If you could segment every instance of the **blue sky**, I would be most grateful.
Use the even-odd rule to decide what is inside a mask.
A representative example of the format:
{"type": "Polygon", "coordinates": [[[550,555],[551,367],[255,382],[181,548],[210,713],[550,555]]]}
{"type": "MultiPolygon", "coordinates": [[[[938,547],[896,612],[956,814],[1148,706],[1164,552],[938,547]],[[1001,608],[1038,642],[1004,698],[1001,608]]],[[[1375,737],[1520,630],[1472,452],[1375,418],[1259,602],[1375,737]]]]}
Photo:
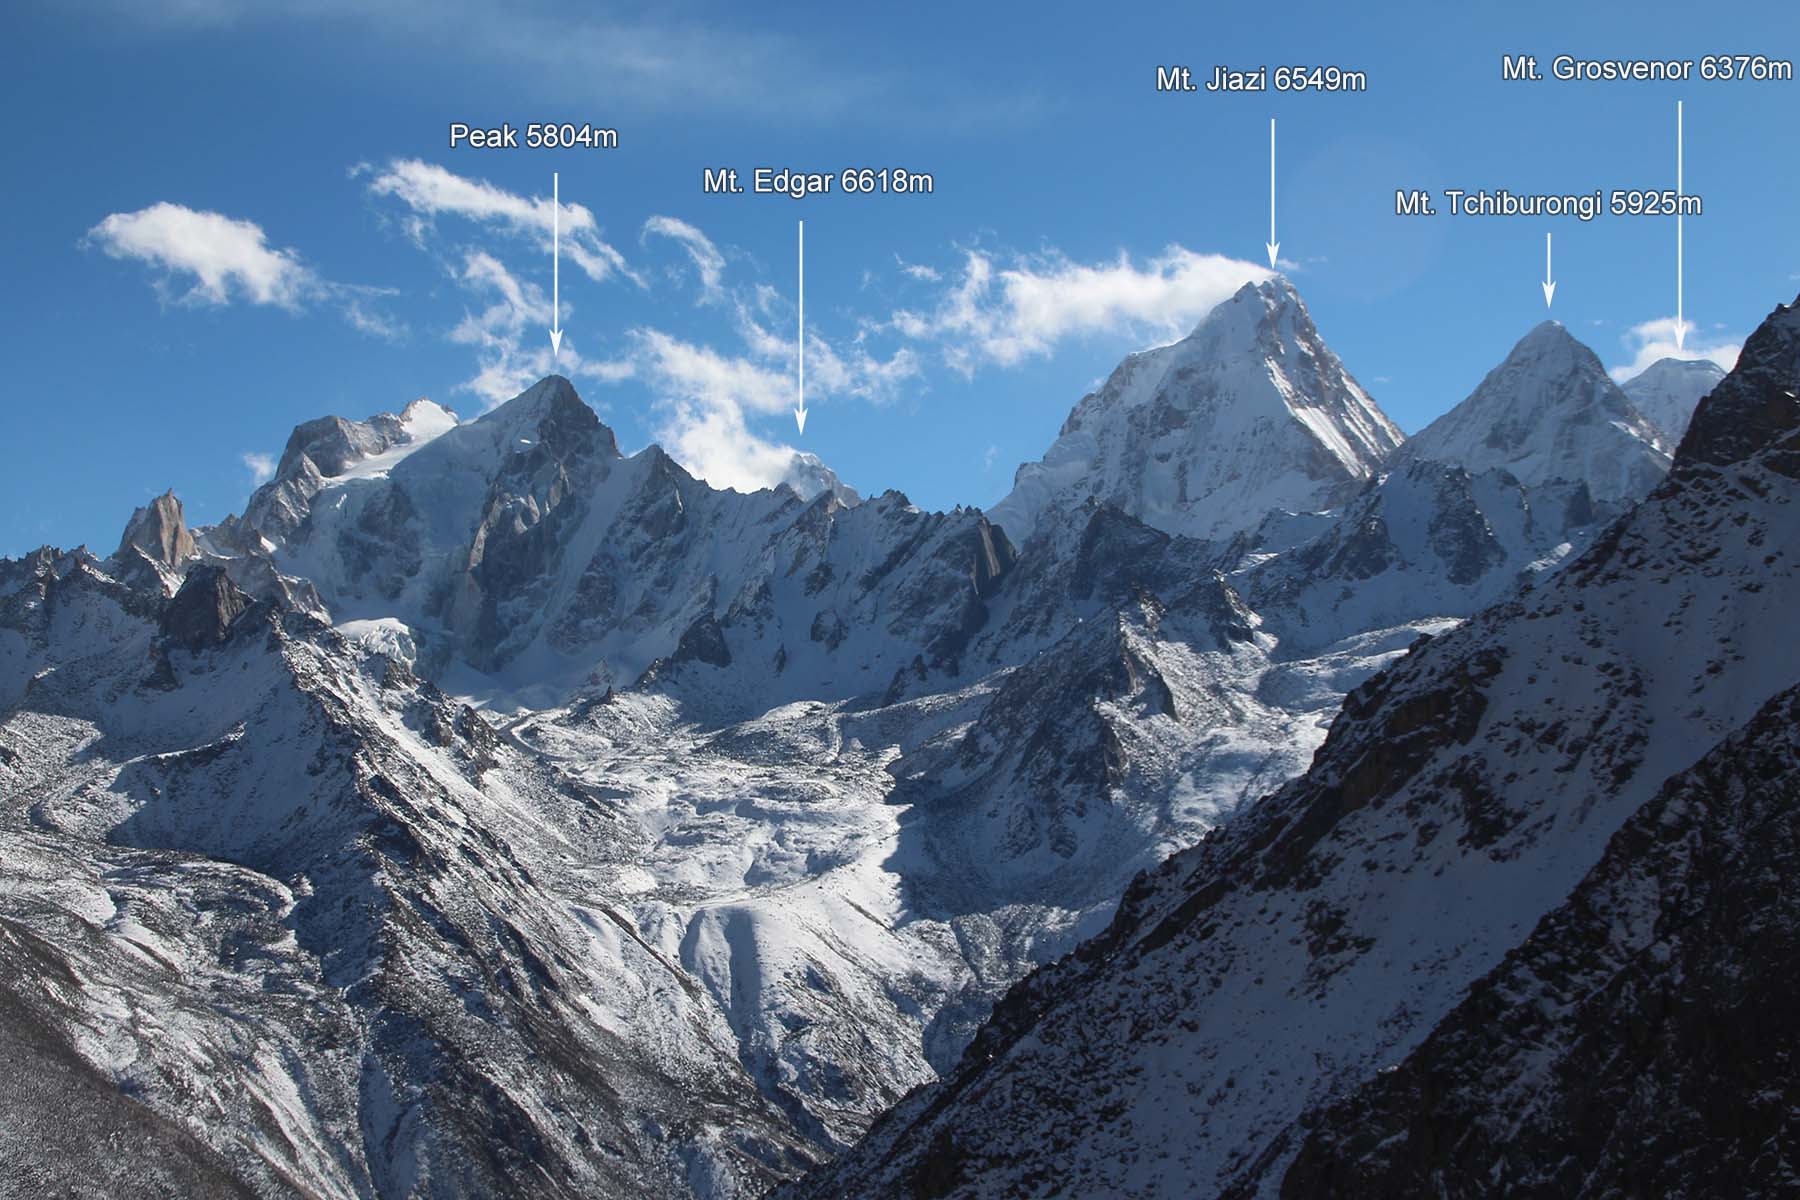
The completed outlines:
{"type": "Polygon", "coordinates": [[[1800,17],[1780,6],[1265,6],[1055,6],[636,5],[315,0],[278,14],[246,0],[11,5],[0,55],[9,144],[0,225],[6,360],[0,554],[86,542],[110,552],[132,506],[173,485],[198,524],[237,510],[296,422],[326,413],[363,417],[426,394],[471,417],[548,368],[550,174],[562,176],[562,364],[630,451],[657,439],[714,482],[751,486],[795,447],[814,452],[865,493],[897,486],[922,505],[990,504],[1006,493],[1015,464],[1043,452],[1074,402],[1129,351],[1175,338],[1266,260],[1268,120],[1279,119],[1277,221],[1282,255],[1329,343],[1402,427],[1412,432],[1462,397],[1544,313],[1543,233],[1556,233],[1556,316],[1622,373],[1668,340],[1677,303],[1673,219],[1404,219],[1392,215],[1395,187],[1578,191],[1674,185],[1676,100],[1685,103],[1685,183],[1706,211],[1685,221],[1687,350],[1721,358],[1800,282],[1798,83],[1502,83],[1500,54],[1691,58],[1718,50],[1800,59],[1800,17]],[[932,195],[808,198],[703,195],[703,167],[834,169],[868,164],[932,173],[932,195]],[[1367,73],[1361,95],[1157,95],[1157,65],[1331,64],[1367,73]],[[619,130],[615,151],[451,150],[446,128],[453,122],[587,121],[619,130]],[[797,437],[792,410],[795,224],[807,221],[808,425],[797,437]]]}

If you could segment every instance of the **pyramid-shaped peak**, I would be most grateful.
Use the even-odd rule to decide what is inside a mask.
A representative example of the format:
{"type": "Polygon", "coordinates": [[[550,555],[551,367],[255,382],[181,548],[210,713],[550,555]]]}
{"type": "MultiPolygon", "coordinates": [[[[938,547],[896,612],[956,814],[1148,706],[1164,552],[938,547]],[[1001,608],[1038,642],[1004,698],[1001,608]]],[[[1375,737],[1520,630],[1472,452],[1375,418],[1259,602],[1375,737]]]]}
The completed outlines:
{"type": "Polygon", "coordinates": [[[577,404],[586,407],[571,381],[561,374],[550,374],[539,380],[514,397],[504,402],[485,415],[480,420],[503,422],[524,416],[541,414],[556,408],[577,404]]]}
{"type": "Polygon", "coordinates": [[[1210,310],[1195,327],[1194,336],[1235,327],[1251,331],[1263,328],[1282,314],[1291,312],[1310,326],[1310,318],[1298,292],[1285,276],[1276,275],[1267,278],[1245,282],[1233,295],[1210,310]]]}
{"type": "Polygon", "coordinates": [[[508,436],[527,439],[581,437],[593,432],[605,452],[615,457],[619,454],[614,434],[581,398],[570,380],[558,373],[545,377],[480,418],[478,424],[500,427],[508,436]]]}
{"type": "Polygon", "coordinates": [[[1597,355],[1558,322],[1545,321],[1528,331],[1470,395],[1407,442],[1405,456],[1463,468],[1474,474],[1501,468],[1529,487],[1557,480],[1586,483],[1596,498],[1611,502],[1634,501],[1649,491],[1668,469],[1668,454],[1659,431],[1636,409],[1609,376],[1597,355]]]}
{"type": "Polygon", "coordinates": [[[1207,314],[1186,339],[1129,356],[1101,387],[1080,400],[1042,460],[1021,466],[1012,492],[989,513],[1018,544],[1030,538],[1050,510],[1077,522],[1088,499],[1106,503],[1159,530],[1205,539],[1228,539],[1255,527],[1271,512],[1310,512],[1333,506],[1338,491],[1372,475],[1404,438],[1325,343],[1291,282],[1279,275],[1249,281],[1207,314]]]}
{"type": "Polygon", "coordinates": [[[1559,321],[1545,320],[1536,325],[1517,342],[1507,356],[1509,362],[1525,358],[1540,358],[1553,354],[1591,359],[1595,365],[1599,364],[1598,356],[1584,343],[1577,338],[1559,321]]]}

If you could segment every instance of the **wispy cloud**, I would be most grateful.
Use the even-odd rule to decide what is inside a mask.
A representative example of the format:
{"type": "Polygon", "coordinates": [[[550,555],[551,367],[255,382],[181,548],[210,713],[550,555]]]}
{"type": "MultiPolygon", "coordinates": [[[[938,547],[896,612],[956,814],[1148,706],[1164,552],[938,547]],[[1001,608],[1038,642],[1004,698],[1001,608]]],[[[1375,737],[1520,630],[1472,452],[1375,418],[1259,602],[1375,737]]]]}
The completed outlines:
{"type": "Polygon", "coordinates": [[[644,224],[639,240],[647,242],[652,236],[674,240],[683,247],[698,274],[700,282],[699,303],[714,303],[723,298],[722,279],[726,260],[712,240],[696,227],[677,218],[658,215],[650,217],[644,224]]]}
{"type": "Polygon", "coordinates": [[[242,464],[250,471],[254,485],[259,486],[274,477],[278,461],[272,455],[256,452],[246,452],[241,457],[242,464]]]}
{"type": "Polygon", "coordinates": [[[609,383],[629,377],[634,369],[631,363],[588,359],[579,352],[572,338],[565,337],[560,356],[553,355],[546,332],[550,325],[550,300],[538,285],[518,279],[496,256],[480,251],[467,253],[456,273],[456,281],[481,303],[480,309],[468,310],[449,334],[451,342],[475,348],[478,360],[475,374],[459,386],[491,407],[519,393],[536,380],[556,370],[573,378],[609,383]]]}
{"type": "Polygon", "coordinates": [[[153,271],[153,285],[164,302],[195,306],[224,306],[236,303],[276,307],[296,314],[317,303],[333,303],[359,331],[393,339],[405,332],[402,325],[375,306],[379,298],[394,294],[386,289],[337,283],[320,277],[294,250],[272,246],[264,230],[254,222],[164,201],[136,211],[112,213],[88,230],[81,243],[116,259],[140,263],[153,271]]]}
{"type": "Polygon", "coordinates": [[[932,283],[939,283],[942,278],[941,272],[934,268],[923,264],[908,262],[896,253],[894,257],[897,267],[903,275],[917,281],[932,283]]]}
{"type": "MultiPolygon", "coordinates": [[[[636,328],[630,334],[638,377],[650,390],[660,408],[655,437],[686,468],[717,486],[751,489],[773,486],[794,474],[796,449],[784,441],[761,438],[751,428],[750,417],[777,415],[785,421],[797,402],[796,342],[773,333],[758,316],[793,316],[774,291],[760,286],[736,297],[736,330],[741,349],[727,353],[650,328],[636,328]]],[[[808,405],[851,397],[883,402],[919,373],[917,356],[905,346],[883,359],[857,343],[842,349],[809,330],[807,342],[808,405]]]]}
{"type": "Polygon", "coordinates": [[[604,240],[592,211],[579,204],[556,204],[549,196],[525,197],[481,180],[458,175],[440,166],[415,159],[400,159],[379,170],[364,165],[357,170],[372,175],[368,187],[374,195],[396,198],[409,209],[408,234],[422,244],[437,217],[452,216],[473,222],[489,230],[535,243],[548,255],[555,225],[559,224],[562,253],[594,281],[603,281],[616,274],[641,285],[643,281],[618,250],[604,240]]]}
{"type": "Polygon", "coordinates": [[[1246,282],[1266,280],[1273,273],[1253,263],[1172,246],[1140,266],[1122,253],[1112,262],[1082,264],[1054,251],[1017,258],[1002,267],[990,253],[966,250],[960,274],[946,285],[932,309],[907,309],[894,312],[885,325],[907,339],[940,343],[946,363],[967,375],[984,363],[1008,366],[1049,354],[1067,338],[1104,333],[1167,337],[1179,335],[1246,282]]]}
{"type": "Polygon", "coordinates": [[[1676,344],[1677,320],[1672,316],[1655,318],[1632,327],[1621,339],[1631,357],[1629,362],[1608,369],[1613,378],[1622,383],[1634,377],[1661,359],[1710,360],[1727,372],[1734,368],[1741,348],[1741,340],[1718,334],[1700,334],[1691,321],[1686,323],[1683,345],[1676,344]]]}

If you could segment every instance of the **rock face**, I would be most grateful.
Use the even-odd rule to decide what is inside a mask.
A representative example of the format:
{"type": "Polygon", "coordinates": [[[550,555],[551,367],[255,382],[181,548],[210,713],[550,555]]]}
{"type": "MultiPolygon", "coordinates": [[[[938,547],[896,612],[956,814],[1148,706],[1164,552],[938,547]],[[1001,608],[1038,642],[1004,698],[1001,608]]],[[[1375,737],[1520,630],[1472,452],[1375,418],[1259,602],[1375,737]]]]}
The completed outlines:
{"type": "Polygon", "coordinates": [[[1667,445],[1673,447],[1679,443],[1691,420],[1699,401],[1725,377],[1725,371],[1709,360],[1660,359],[1621,386],[1635,407],[1661,431],[1667,445]]]}
{"type": "Polygon", "coordinates": [[[224,569],[209,564],[197,567],[188,574],[182,585],[163,612],[161,626],[163,634],[191,650],[198,651],[223,642],[229,634],[234,624],[249,606],[249,599],[232,581],[224,569]]]}
{"type": "Polygon", "coordinates": [[[1612,381],[1597,356],[1557,322],[1545,321],[1518,342],[1508,356],[1472,394],[1408,442],[1403,457],[1455,464],[1475,473],[1502,468],[1527,487],[1558,480],[1585,482],[1596,501],[1631,501],[1647,493],[1667,471],[1673,445],[1612,381]]]}
{"type": "Polygon", "coordinates": [[[174,570],[198,554],[198,549],[185,523],[181,501],[170,491],[158,497],[148,505],[135,510],[123,534],[116,557],[123,559],[135,550],[160,566],[174,570]]]}
{"type": "Polygon", "coordinates": [[[1781,1194],[1792,1189],[1789,1049],[1795,1036],[1782,977],[1796,934],[1783,882],[1792,862],[1794,665],[1776,616],[1799,600],[1800,307],[1778,309],[1747,343],[1738,367],[1701,406],[1667,482],[1560,572],[1434,639],[1351,693],[1309,772],[1131,885],[1108,931],[1014,987],[946,1079],[907,1097],[855,1148],[784,1196],[1084,1194],[1337,1195],[1450,1194],[1781,1194]]]}
{"type": "Polygon", "coordinates": [[[1088,498],[1108,503],[1158,529],[1205,539],[1223,539],[1251,529],[1271,511],[1306,512],[1329,506],[1344,489],[1371,477],[1403,437],[1322,340],[1302,301],[1285,278],[1247,286],[1212,312],[1180,343],[1128,357],[1099,391],[1081,399],[1042,462],[1021,466],[1012,493],[992,510],[992,518],[1021,543],[1037,530],[1050,511],[1078,509],[1088,498]]]}

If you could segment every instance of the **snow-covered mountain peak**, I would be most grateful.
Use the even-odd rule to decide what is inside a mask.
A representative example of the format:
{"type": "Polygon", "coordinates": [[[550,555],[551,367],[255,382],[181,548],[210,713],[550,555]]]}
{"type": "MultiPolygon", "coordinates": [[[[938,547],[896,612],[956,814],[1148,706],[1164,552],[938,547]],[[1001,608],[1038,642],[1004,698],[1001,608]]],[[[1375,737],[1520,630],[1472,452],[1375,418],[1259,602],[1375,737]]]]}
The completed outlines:
{"type": "Polygon", "coordinates": [[[781,482],[789,487],[804,500],[810,501],[827,491],[846,507],[861,503],[861,494],[846,484],[816,455],[809,452],[795,451],[787,471],[781,482]]]}
{"type": "MultiPolygon", "coordinates": [[[[1012,989],[953,1069],[891,1110],[854,1149],[778,1196],[1051,1194],[1260,1196],[1790,1194],[1793,1168],[1752,1136],[1780,1085],[1762,1083],[1787,1069],[1762,1016],[1726,1075],[1715,1035],[1782,1006],[1795,929],[1781,857],[1792,858],[1795,666],[1781,630],[1800,587],[1792,536],[1800,473],[1800,309],[1779,309],[1746,344],[1734,372],[1703,401],[1666,481],[1563,568],[1433,638],[1350,691],[1309,771],[1133,883],[1106,932],[1012,989]]],[[[1561,337],[1543,330],[1515,366],[1571,354],[1561,337]]],[[[1406,473],[1429,484],[1426,462],[1405,462],[1406,473]]]]}
{"type": "Polygon", "coordinates": [[[421,397],[407,404],[399,415],[400,425],[413,441],[426,441],[447,431],[460,423],[460,418],[456,412],[425,397],[421,397]]]}
{"type": "Polygon", "coordinates": [[[1725,377],[1725,371],[1710,360],[1664,358],[1656,362],[1622,385],[1622,389],[1640,412],[1659,427],[1671,447],[1680,441],[1700,400],[1725,377]]]}
{"type": "Polygon", "coordinates": [[[1268,280],[1244,283],[1232,296],[1209,311],[1196,325],[1190,337],[1205,336],[1215,338],[1215,348],[1245,350],[1255,346],[1270,347],[1272,335],[1283,326],[1296,333],[1303,324],[1311,337],[1318,336],[1298,292],[1284,276],[1276,276],[1268,280]]]}
{"type": "Polygon", "coordinates": [[[1328,506],[1345,484],[1369,478],[1403,437],[1322,340],[1302,300],[1289,282],[1279,277],[1245,286],[1206,316],[1189,336],[1174,344],[1127,357],[1099,390],[1080,400],[1042,461],[1021,466],[1011,493],[991,514],[1017,542],[1031,536],[1049,513],[1075,514],[1088,499],[1099,499],[1163,530],[1214,540],[1250,530],[1272,511],[1304,512],[1328,506]]]}
{"type": "Polygon", "coordinates": [[[570,380],[560,375],[549,375],[478,419],[474,424],[513,438],[517,443],[529,443],[541,438],[576,437],[595,431],[608,457],[619,457],[616,437],[579,395],[570,380]]]}
{"type": "Polygon", "coordinates": [[[1474,474],[1502,468],[1529,487],[1556,480],[1585,481],[1596,500],[1629,501],[1647,493],[1668,469],[1670,448],[1661,432],[1634,407],[1607,373],[1599,358],[1558,323],[1546,320],[1524,336],[1473,393],[1409,441],[1403,454],[1462,467],[1474,474]]]}

